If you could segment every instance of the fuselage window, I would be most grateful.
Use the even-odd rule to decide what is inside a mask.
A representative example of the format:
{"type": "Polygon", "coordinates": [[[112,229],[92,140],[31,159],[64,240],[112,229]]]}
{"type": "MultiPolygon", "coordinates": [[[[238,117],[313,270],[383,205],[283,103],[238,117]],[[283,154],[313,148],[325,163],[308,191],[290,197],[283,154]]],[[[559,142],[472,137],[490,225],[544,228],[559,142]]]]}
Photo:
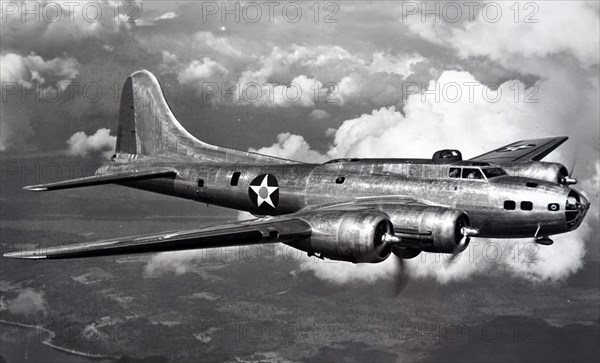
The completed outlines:
{"type": "Polygon", "coordinates": [[[238,184],[239,178],[241,173],[239,172],[234,172],[232,175],[230,182],[230,185],[233,186],[237,186],[238,184]]]}
{"type": "Polygon", "coordinates": [[[345,180],[345,177],[341,176],[337,177],[335,182],[338,184],[343,184],[345,180]]]}
{"type": "Polygon", "coordinates": [[[508,201],[504,201],[504,209],[509,210],[514,210],[516,209],[516,205],[515,201],[507,200],[508,201]]]}
{"type": "Polygon", "coordinates": [[[548,210],[551,211],[559,211],[560,209],[560,207],[558,203],[552,203],[548,204],[548,210]]]}
{"type": "Polygon", "coordinates": [[[520,205],[520,206],[522,210],[531,211],[533,209],[533,205],[532,202],[528,201],[522,201],[520,205]]]}
{"type": "Polygon", "coordinates": [[[462,178],[467,179],[483,179],[483,175],[479,169],[471,168],[463,168],[462,173],[462,178]]]}
{"type": "Polygon", "coordinates": [[[452,178],[460,178],[460,168],[454,168],[454,167],[449,169],[449,177],[452,178]]]}
{"type": "Polygon", "coordinates": [[[199,188],[203,188],[204,186],[204,180],[202,179],[198,179],[197,184],[199,188]]]}

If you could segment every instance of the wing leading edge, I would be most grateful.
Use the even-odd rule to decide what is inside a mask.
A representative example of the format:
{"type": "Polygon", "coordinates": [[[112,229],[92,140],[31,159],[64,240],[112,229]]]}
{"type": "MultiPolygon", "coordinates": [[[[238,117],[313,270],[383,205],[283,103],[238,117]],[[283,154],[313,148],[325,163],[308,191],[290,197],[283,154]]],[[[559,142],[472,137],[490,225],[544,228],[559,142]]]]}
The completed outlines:
{"type": "Polygon", "coordinates": [[[128,254],[147,253],[251,245],[270,243],[288,243],[305,239],[311,237],[313,231],[309,221],[323,211],[337,211],[342,212],[361,210],[381,209],[384,204],[406,205],[411,204],[423,204],[413,199],[402,196],[388,197],[384,200],[379,197],[363,198],[311,207],[295,214],[272,217],[267,217],[221,225],[203,227],[194,229],[174,231],[102,240],[61,246],[39,248],[34,250],[5,253],[3,257],[23,259],[62,259],[106,256],[128,254]]]}
{"type": "Polygon", "coordinates": [[[216,226],[212,226],[194,229],[118,238],[62,246],[41,248],[28,251],[19,251],[4,254],[4,257],[26,259],[59,259],[106,256],[139,253],[148,253],[233,246],[285,242],[302,239],[310,236],[312,227],[306,222],[297,218],[274,217],[276,218],[264,218],[216,226]]]}
{"type": "Polygon", "coordinates": [[[472,161],[488,162],[496,164],[503,164],[515,162],[530,161],[539,161],[541,160],[568,139],[568,137],[553,137],[551,138],[547,138],[524,140],[518,141],[470,159],[472,161]]]}

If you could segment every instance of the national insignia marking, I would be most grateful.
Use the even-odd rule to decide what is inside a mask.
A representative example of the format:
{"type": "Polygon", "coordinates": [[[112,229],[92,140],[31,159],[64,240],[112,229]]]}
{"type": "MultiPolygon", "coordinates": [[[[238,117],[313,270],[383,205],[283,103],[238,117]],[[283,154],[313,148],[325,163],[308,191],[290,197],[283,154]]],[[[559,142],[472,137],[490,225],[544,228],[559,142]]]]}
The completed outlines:
{"type": "Polygon", "coordinates": [[[510,146],[504,147],[496,151],[499,152],[506,152],[517,151],[522,149],[526,149],[537,146],[534,144],[522,144],[524,145],[510,146]]]}
{"type": "Polygon", "coordinates": [[[256,177],[250,184],[248,191],[251,201],[259,208],[265,210],[273,210],[277,208],[279,200],[279,189],[277,179],[271,174],[263,174],[256,177]]]}

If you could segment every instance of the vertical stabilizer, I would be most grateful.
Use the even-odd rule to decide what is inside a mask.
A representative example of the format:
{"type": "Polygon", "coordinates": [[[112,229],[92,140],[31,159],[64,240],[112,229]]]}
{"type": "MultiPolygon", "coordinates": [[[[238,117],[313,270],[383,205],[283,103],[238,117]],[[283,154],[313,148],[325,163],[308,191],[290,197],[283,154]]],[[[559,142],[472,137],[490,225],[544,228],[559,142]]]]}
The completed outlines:
{"type": "Polygon", "coordinates": [[[169,156],[188,157],[193,160],[215,162],[239,162],[287,163],[291,161],[258,154],[220,147],[208,144],[199,140],[184,129],[173,114],[163,94],[160,84],[154,75],[147,70],[133,72],[127,79],[122,90],[118,123],[116,152],[120,154],[133,154],[139,156],[169,156]]]}
{"type": "MultiPolygon", "coordinates": [[[[212,149],[219,152],[217,147],[201,142],[184,129],[174,116],[164,97],[161,87],[154,75],[148,71],[142,70],[134,73],[128,77],[122,90],[119,116],[116,149],[118,153],[124,153],[153,156],[168,155],[193,155],[205,149],[212,149]]],[[[220,152],[225,154],[225,149],[220,152]]]]}

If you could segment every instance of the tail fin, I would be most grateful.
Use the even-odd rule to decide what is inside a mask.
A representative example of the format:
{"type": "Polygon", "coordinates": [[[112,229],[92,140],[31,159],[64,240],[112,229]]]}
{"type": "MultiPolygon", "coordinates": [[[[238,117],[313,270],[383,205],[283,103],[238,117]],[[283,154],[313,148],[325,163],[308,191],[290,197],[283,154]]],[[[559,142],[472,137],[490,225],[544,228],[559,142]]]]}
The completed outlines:
{"type": "Polygon", "coordinates": [[[197,160],[216,162],[252,162],[285,163],[290,161],[252,153],[220,147],[208,144],[199,140],[185,130],[175,117],[166,101],[159,83],[155,76],[148,71],[143,70],[132,73],[127,79],[122,91],[118,124],[116,150],[117,154],[133,154],[145,156],[185,156],[197,160]]]}
{"type": "MultiPolygon", "coordinates": [[[[193,155],[207,149],[219,151],[217,147],[201,142],[184,129],[174,116],[164,97],[162,90],[155,76],[148,71],[142,70],[134,73],[127,78],[122,91],[118,124],[116,151],[119,153],[151,156],[170,155],[193,155]]],[[[219,154],[226,153],[223,149],[219,154]]]]}

